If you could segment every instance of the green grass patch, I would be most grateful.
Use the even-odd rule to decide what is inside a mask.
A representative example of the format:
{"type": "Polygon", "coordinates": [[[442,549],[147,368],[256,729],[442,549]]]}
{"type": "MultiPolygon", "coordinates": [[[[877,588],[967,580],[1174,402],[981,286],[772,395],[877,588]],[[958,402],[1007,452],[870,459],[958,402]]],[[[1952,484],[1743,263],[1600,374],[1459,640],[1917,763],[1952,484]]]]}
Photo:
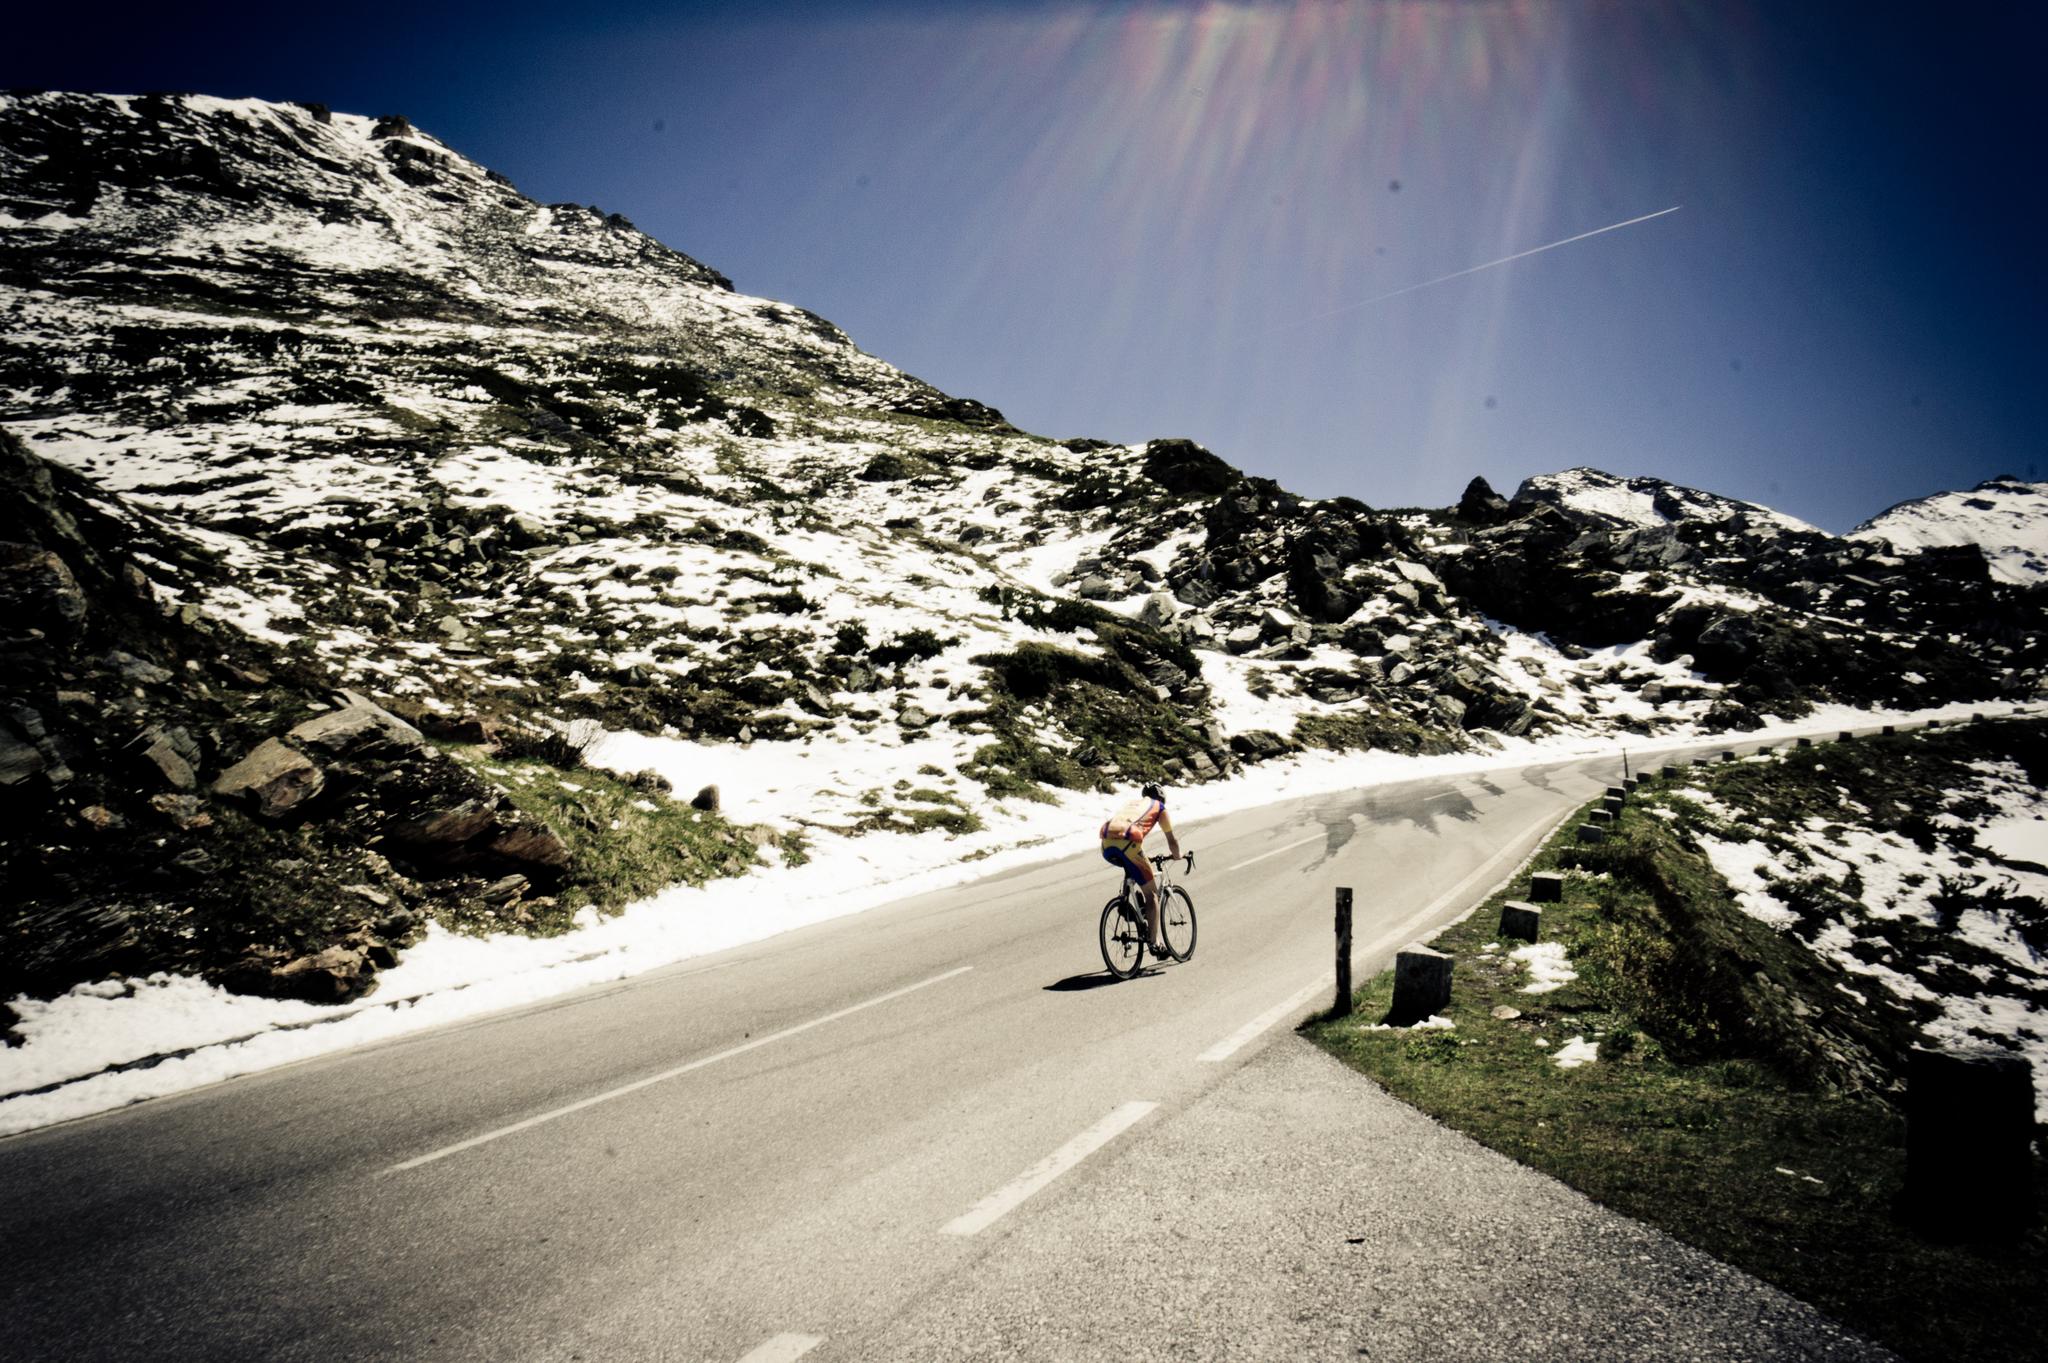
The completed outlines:
{"type": "MultiPolygon", "coordinates": [[[[531,911],[530,932],[553,936],[568,929],[577,911],[589,905],[608,913],[674,884],[700,885],[717,878],[741,874],[760,861],[760,847],[780,846],[787,858],[801,863],[804,850],[791,839],[737,823],[660,794],[651,794],[604,771],[581,767],[570,772],[538,759],[494,755],[481,748],[442,745],[503,790],[514,807],[549,824],[569,847],[572,861],[552,904],[531,911]]],[[[501,917],[480,918],[478,926],[500,931],[506,925],[501,917]]]]}
{"type": "Polygon", "coordinates": [[[1112,788],[1118,776],[1161,774],[1205,745],[1202,736],[1188,723],[1185,706],[1158,698],[1151,683],[1114,654],[1099,656],[1028,641],[1010,652],[977,656],[973,661],[990,670],[989,704],[979,715],[999,737],[977,750],[962,772],[998,796],[1032,795],[1032,785],[1103,790],[1112,788]],[[1033,716],[1045,716],[1075,741],[1072,750],[1050,749],[1038,738],[1033,716]]]}
{"type": "Polygon", "coordinates": [[[1184,762],[1208,746],[1200,730],[1212,714],[1206,700],[1180,689],[1201,673],[1201,662],[1185,644],[1151,627],[1117,617],[1089,603],[999,592],[1006,614],[1038,628],[1088,631],[1102,651],[1098,654],[1030,640],[1004,652],[978,655],[971,661],[988,670],[987,707],[973,716],[989,725],[995,738],[978,750],[962,771],[998,798],[1049,799],[1042,787],[1107,790],[1134,777],[1186,780],[1184,762]],[[1072,739],[1071,748],[1049,748],[1038,735],[1045,720],[1072,739]],[[1169,684],[1168,697],[1159,696],[1154,676],[1169,684]]]}
{"type": "Polygon", "coordinates": [[[1373,749],[1412,754],[1430,754],[1457,751],[1463,746],[1445,732],[1430,730],[1383,713],[1366,712],[1353,714],[1307,715],[1297,720],[1291,740],[1301,747],[1346,751],[1373,749]]]}
{"type": "MultiPolygon", "coordinates": [[[[1372,1030],[1391,1007],[1390,973],[1360,989],[1352,1018],[1319,1020],[1306,1030],[1317,1043],[1445,1124],[1780,1287],[1910,1359],[2036,1359],[2048,1330],[2048,1227],[2007,1248],[1940,1244],[1919,1237],[1893,1214],[1904,1180],[1904,1126],[1895,1083],[1914,1027],[1868,980],[1869,1007],[1836,989],[1844,974],[1797,941],[1742,914],[1709,863],[1685,844],[1680,821],[1650,813],[1675,801],[1644,791],[1626,807],[1606,845],[1578,846],[1567,831],[1539,852],[1530,869],[1565,872],[1565,902],[1544,906],[1544,938],[1566,949],[1578,978],[1549,993],[1524,993],[1531,974],[1497,932],[1502,901],[1528,895],[1519,881],[1434,940],[1456,960],[1450,1030],[1372,1030]],[[1574,1037],[1597,1043],[1599,1059],[1575,1069],[1559,1068],[1554,1057],[1574,1037]]],[[[1717,800],[1762,781],[1789,782],[1768,800],[1788,813],[1822,801],[1805,777],[1833,777],[1857,761],[1891,782],[1907,756],[1863,744],[1811,750],[1783,763],[1729,766],[1690,779],[1714,783],[1717,800]]],[[[2013,741],[1979,735],[1969,750],[1928,749],[1927,762],[1968,761],[1988,742],[2012,751],[2013,741]]],[[[2048,1194],[2048,1161],[2035,1160],[2035,1198],[2048,1194]]],[[[1899,819],[1925,805],[1905,799],[1899,819]]]]}
{"type": "Polygon", "coordinates": [[[952,793],[934,788],[910,789],[907,782],[898,782],[898,789],[892,793],[870,790],[860,800],[870,810],[842,831],[853,833],[888,831],[917,833],[937,829],[956,835],[980,831],[983,822],[952,793]]]}

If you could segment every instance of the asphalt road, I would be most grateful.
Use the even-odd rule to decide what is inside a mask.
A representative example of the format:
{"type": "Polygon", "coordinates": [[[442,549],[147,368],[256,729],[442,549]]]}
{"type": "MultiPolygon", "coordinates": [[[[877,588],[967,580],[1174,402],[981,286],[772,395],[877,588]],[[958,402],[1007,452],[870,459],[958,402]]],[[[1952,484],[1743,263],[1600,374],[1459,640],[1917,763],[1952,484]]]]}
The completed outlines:
{"type": "Polygon", "coordinates": [[[1333,887],[1356,887],[1355,963],[1361,978],[1492,888],[1568,813],[1615,777],[1615,763],[1588,761],[1287,802],[1183,828],[1201,926],[1195,958],[1116,983],[1102,971],[1094,927],[1116,878],[1093,851],[811,928],[530,1008],[329,1057],[0,1143],[0,1356],[9,1359],[750,1359],[883,1357],[913,1350],[890,1331],[949,1319],[948,1302],[993,1272],[1035,1272],[1016,1256],[1058,1257],[1058,1243],[1025,1234],[1038,1217],[1116,1222],[1152,1174],[1142,1152],[1198,1137],[1205,1107],[1295,1020],[1329,999],[1333,887]]]}

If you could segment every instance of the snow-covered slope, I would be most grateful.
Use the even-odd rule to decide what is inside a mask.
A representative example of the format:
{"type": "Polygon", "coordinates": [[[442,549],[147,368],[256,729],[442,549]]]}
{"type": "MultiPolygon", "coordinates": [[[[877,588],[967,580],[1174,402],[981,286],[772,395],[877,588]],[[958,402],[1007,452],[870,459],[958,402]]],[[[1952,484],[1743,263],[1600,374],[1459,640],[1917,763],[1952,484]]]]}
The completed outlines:
{"type": "Polygon", "coordinates": [[[1818,533],[1812,525],[1766,507],[1684,487],[1651,477],[1622,478],[1583,466],[1558,473],[1539,475],[1526,479],[1515,494],[1517,503],[1554,505],[1577,517],[1618,528],[1651,528],[1686,522],[1716,522],[1742,518],[1762,525],[1806,533],[1818,533]]]}
{"type": "MultiPolygon", "coordinates": [[[[1383,514],[1349,499],[1303,500],[1183,439],[1128,446],[1044,439],[902,373],[801,308],[736,293],[716,271],[591,208],[538,204],[403,121],[201,96],[0,95],[0,415],[27,480],[39,460],[76,476],[108,526],[105,576],[179,621],[227,621],[268,650],[304,695],[343,684],[430,730],[480,734],[594,720],[621,766],[661,768],[684,795],[715,782],[734,816],[806,838],[967,837],[1057,788],[1094,789],[1149,774],[1188,784],[1308,748],[1449,751],[1535,734],[1746,727],[1819,701],[1907,707],[2031,693],[2038,683],[2040,620],[1969,548],[1907,559],[1711,494],[1584,469],[1529,481],[1514,503],[1475,497],[1487,514],[1383,514]]],[[[0,783],[35,790],[42,837],[90,862],[82,822],[105,817],[203,852],[212,781],[302,717],[267,711],[188,725],[178,828],[118,755],[152,746],[160,701],[93,691],[117,666],[1,678],[0,755],[28,752],[0,783]],[[94,804],[55,781],[88,749],[107,757],[94,804]]],[[[228,689],[204,650],[183,645],[152,686],[228,689]]],[[[47,567],[51,545],[30,543],[10,562],[47,567]]]]}
{"type": "Polygon", "coordinates": [[[1863,523],[1850,532],[1851,539],[1888,542],[1896,551],[1911,553],[1931,547],[1975,546],[1982,550],[1994,575],[2002,581],[2028,587],[2048,581],[2048,484],[2000,476],[1967,491],[1944,492],[1904,502],[1863,523]]]}

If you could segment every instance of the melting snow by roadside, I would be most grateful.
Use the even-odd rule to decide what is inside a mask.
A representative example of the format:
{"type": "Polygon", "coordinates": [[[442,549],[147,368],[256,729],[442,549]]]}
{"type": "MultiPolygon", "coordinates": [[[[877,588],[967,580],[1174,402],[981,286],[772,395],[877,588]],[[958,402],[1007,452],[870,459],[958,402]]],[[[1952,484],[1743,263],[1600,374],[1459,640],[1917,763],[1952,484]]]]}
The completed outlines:
{"type": "Polygon", "coordinates": [[[1563,945],[1555,942],[1540,942],[1518,948],[1510,954],[1512,958],[1523,963],[1529,971],[1530,982],[1520,991],[1526,993],[1548,993],[1578,978],[1570,964],[1563,945]]]}
{"type": "Polygon", "coordinates": [[[1439,1015],[1432,1014],[1427,1018],[1409,1025],[1405,1028],[1397,1028],[1390,1024],[1384,1023],[1367,1024],[1363,1029],[1369,1031],[1400,1030],[1455,1030],[1456,1026],[1455,1022],[1439,1015]]]}
{"type": "Polygon", "coordinates": [[[1598,1045],[1581,1035],[1570,1038],[1559,1048],[1553,1058],[1555,1064],[1562,1069],[1576,1068],[1596,1060],[1598,1056],[1598,1045]]]}

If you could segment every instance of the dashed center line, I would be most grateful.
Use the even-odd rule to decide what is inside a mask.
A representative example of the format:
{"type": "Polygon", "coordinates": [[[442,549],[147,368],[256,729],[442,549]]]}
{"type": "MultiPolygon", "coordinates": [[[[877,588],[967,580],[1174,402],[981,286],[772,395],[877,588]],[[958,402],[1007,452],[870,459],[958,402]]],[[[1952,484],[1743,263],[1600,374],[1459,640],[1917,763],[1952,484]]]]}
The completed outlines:
{"type": "Polygon", "coordinates": [[[736,1363],[792,1363],[825,1341],[824,1337],[792,1333],[783,1333],[770,1338],[740,1358],[736,1363]]]}
{"type": "Polygon", "coordinates": [[[833,1012],[635,1081],[442,1148],[391,1167],[386,1174],[406,1171],[517,1133],[723,1061],[897,999],[973,970],[973,966],[963,966],[833,1012]]]}
{"type": "Polygon", "coordinates": [[[1222,868],[1223,873],[1231,872],[1309,844],[1325,840],[1327,835],[1321,831],[1313,835],[1265,852],[1241,862],[1222,868]]]}
{"type": "Polygon", "coordinates": [[[1152,1101],[1136,1101],[1123,1104],[968,1211],[940,1229],[943,1234],[969,1236],[979,1233],[1155,1110],[1159,1104],[1152,1101]]]}

